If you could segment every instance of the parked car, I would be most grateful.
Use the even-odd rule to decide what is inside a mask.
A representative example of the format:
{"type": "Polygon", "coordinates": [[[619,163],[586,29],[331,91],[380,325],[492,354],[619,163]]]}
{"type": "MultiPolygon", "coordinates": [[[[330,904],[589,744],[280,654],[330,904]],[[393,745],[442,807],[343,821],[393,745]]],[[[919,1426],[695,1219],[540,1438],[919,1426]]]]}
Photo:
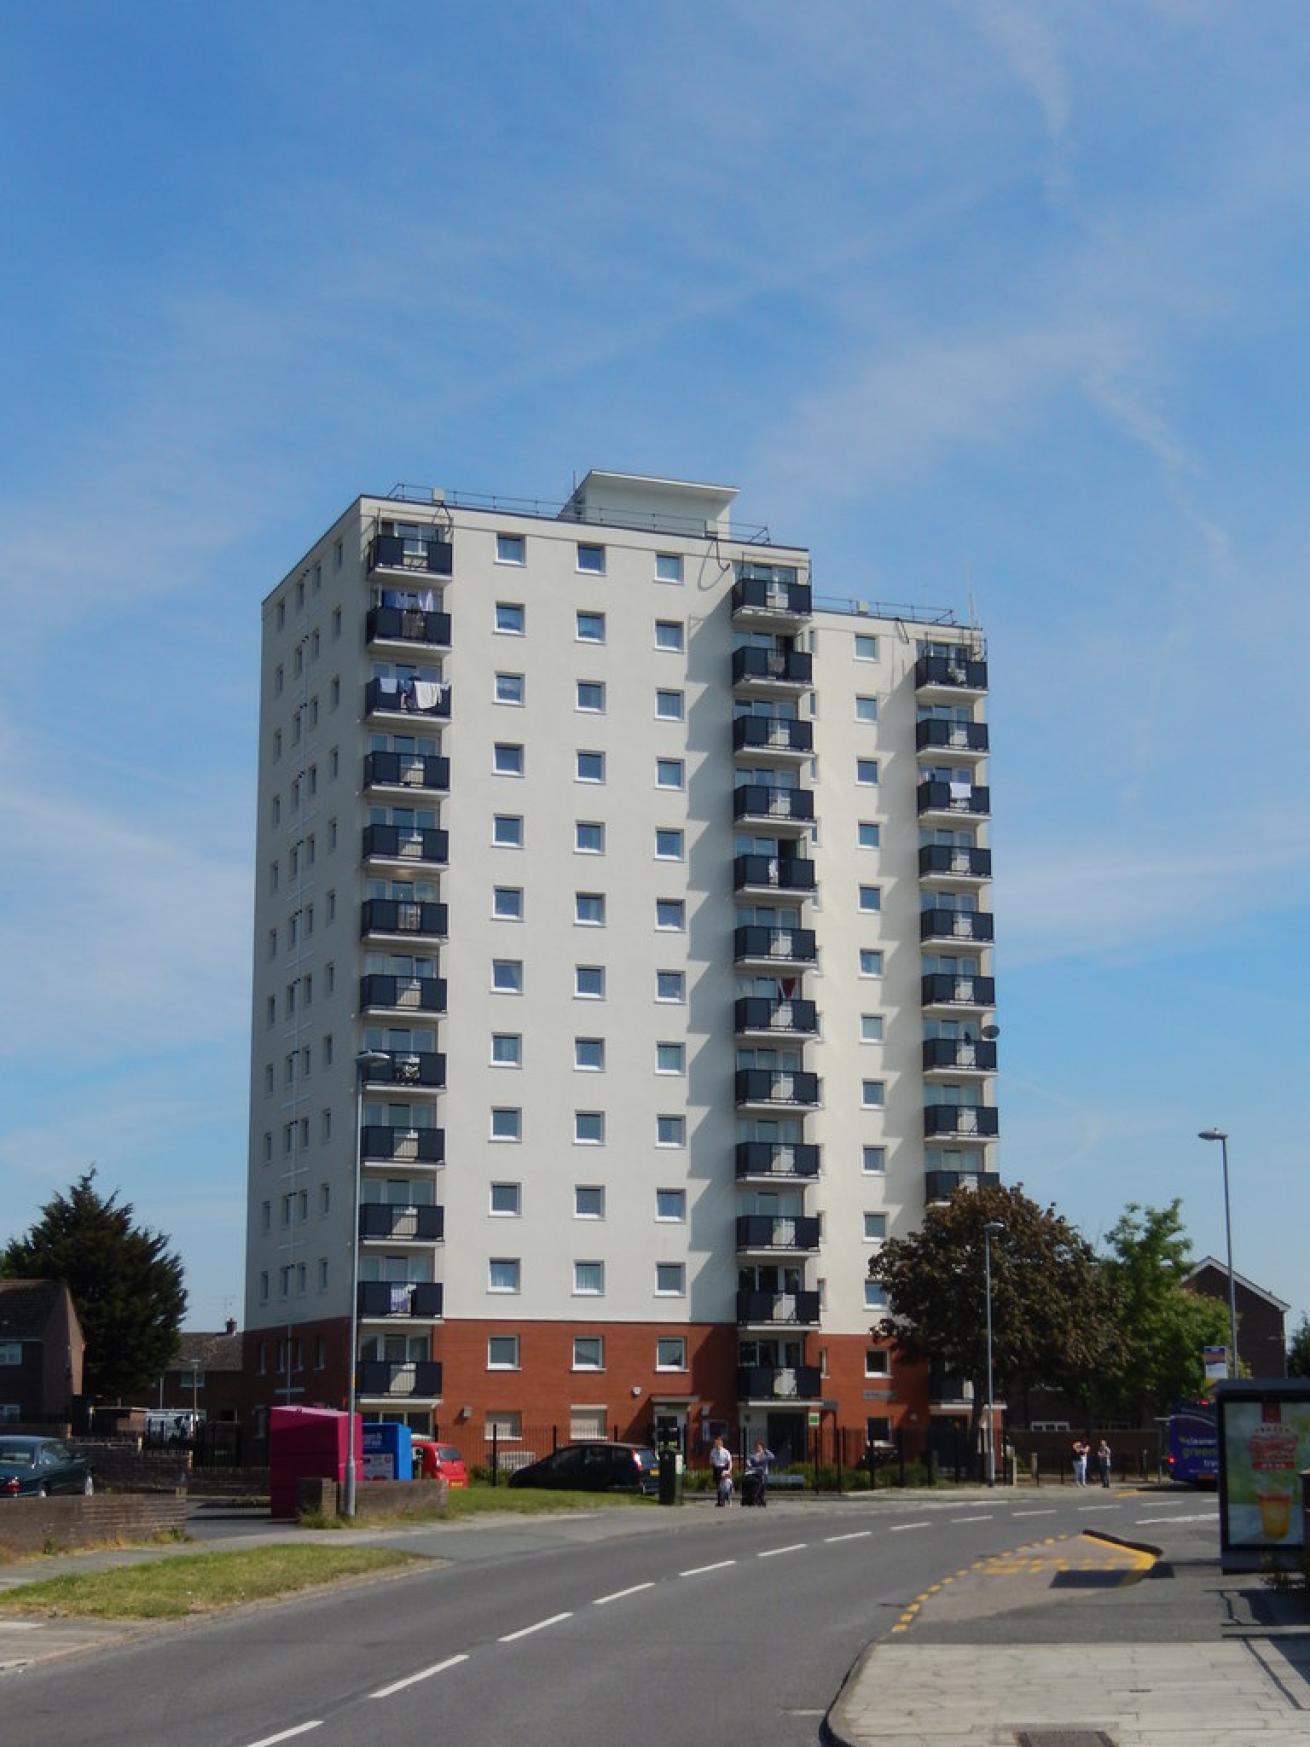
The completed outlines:
{"type": "Polygon", "coordinates": [[[73,1493],[91,1496],[93,1492],[93,1478],[86,1458],[75,1453],[66,1444],[53,1439],[12,1435],[0,1437],[0,1498],[24,1495],[43,1496],[59,1493],[73,1493]]]}
{"type": "Polygon", "coordinates": [[[548,1456],[519,1468],[508,1477],[510,1487],[533,1487],[581,1490],[655,1493],[658,1489],[658,1458],[652,1448],[630,1444],[603,1442],[585,1442],[564,1445],[548,1456]]]}
{"type": "Polygon", "coordinates": [[[451,1489],[466,1488],[469,1483],[465,1463],[459,1451],[453,1446],[428,1439],[415,1437],[412,1441],[413,1466],[415,1479],[445,1479],[451,1489]]]}

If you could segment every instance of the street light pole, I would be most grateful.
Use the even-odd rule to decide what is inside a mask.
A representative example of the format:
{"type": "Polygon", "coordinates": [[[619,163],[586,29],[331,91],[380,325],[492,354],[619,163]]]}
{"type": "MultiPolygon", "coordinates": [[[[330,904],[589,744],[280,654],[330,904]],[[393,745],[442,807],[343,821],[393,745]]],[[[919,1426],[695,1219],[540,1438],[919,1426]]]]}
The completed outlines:
{"type": "Polygon", "coordinates": [[[1199,1132],[1198,1138],[1210,1142],[1218,1141],[1221,1146],[1227,1255],[1231,1352],[1230,1357],[1230,1375],[1235,1379],[1239,1374],[1237,1336],[1238,1326],[1236,1303],[1230,1204],[1228,1158],[1227,1146],[1228,1134],[1215,1128],[1199,1132]]]}
{"type": "Polygon", "coordinates": [[[355,1453],[355,1426],[357,1391],[358,1301],[360,1191],[363,1147],[362,1123],[364,1082],[369,1068],[388,1063],[390,1058],[381,1051],[365,1050],[356,1055],[356,1112],[354,1140],[350,1242],[351,1267],[350,1274],[347,1434],[347,1449],[344,1470],[344,1493],[341,1515],[353,1520],[356,1512],[357,1475],[355,1453]]]}
{"type": "Polygon", "coordinates": [[[991,1237],[1006,1230],[1003,1222],[989,1221],[983,1225],[985,1263],[987,1383],[987,1441],[986,1482],[989,1487],[995,1486],[994,1390],[991,1253],[991,1237]]]}

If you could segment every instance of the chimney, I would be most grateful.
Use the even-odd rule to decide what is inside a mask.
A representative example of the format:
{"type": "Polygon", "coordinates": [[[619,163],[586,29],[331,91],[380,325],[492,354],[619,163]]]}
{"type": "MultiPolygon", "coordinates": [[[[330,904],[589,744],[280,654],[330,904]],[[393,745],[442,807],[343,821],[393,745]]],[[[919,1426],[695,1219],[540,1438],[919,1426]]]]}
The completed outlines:
{"type": "Polygon", "coordinates": [[[238,1326],[237,1319],[230,1317],[226,1320],[225,1327],[225,1333],[229,1336],[233,1335],[237,1332],[238,1326]]]}

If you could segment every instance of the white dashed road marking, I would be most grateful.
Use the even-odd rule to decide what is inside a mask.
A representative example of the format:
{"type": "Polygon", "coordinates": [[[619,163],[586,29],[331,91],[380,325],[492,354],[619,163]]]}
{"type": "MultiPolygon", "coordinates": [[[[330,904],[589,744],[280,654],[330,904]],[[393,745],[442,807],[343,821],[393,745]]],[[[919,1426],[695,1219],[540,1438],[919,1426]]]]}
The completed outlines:
{"type": "Polygon", "coordinates": [[[1134,1519],[1135,1524],[1146,1524],[1172,1522],[1180,1523],[1217,1520],[1217,1513],[1213,1511],[1185,1515],[1175,1514],[1134,1519]]]}
{"type": "Polygon", "coordinates": [[[593,1605],[604,1605],[654,1587],[654,1581],[650,1581],[634,1585],[630,1587],[593,1600],[593,1605]]]}
{"type": "Polygon", "coordinates": [[[729,1559],[701,1567],[688,1569],[679,1573],[680,1577],[687,1578],[726,1568],[735,1564],[735,1560],[729,1559]]]}
{"type": "Polygon", "coordinates": [[[930,1523],[925,1521],[903,1524],[892,1525],[890,1532],[900,1532],[913,1529],[920,1529],[925,1527],[934,1526],[930,1523]]]}
{"type": "Polygon", "coordinates": [[[442,1672],[449,1668],[469,1660],[468,1655],[461,1653],[448,1658],[439,1663],[396,1681],[370,1694],[370,1698],[382,1699],[442,1672]]]}
{"type": "Polygon", "coordinates": [[[305,1723],[264,1738],[251,1744],[250,1747],[273,1747],[277,1744],[301,1735],[322,1725],[322,1719],[305,1723]]]}
{"type": "Polygon", "coordinates": [[[953,1523],[971,1523],[995,1520],[993,1515],[989,1514],[954,1518],[948,1519],[953,1523]]]}
{"type": "Polygon", "coordinates": [[[806,1543],[798,1543],[782,1547],[763,1551],[757,1554],[758,1558],[772,1557],[805,1549],[806,1543]]]}
{"type": "Polygon", "coordinates": [[[1116,1503],[1111,1505],[1104,1505],[1077,1507],[1080,1513],[1113,1510],[1120,1508],[1116,1503]]]}
{"type": "Polygon", "coordinates": [[[861,1538],[869,1538],[872,1534],[872,1530],[866,1530],[825,1537],[825,1543],[830,1544],[854,1540],[861,1538]]]}
{"type": "Polygon", "coordinates": [[[1055,1508],[1037,1510],[1015,1511],[1011,1514],[1016,1518],[1042,1516],[1056,1513],[1055,1508]]]}
{"type": "Polygon", "coordinates": [[[0,1630],[13,1630],[17,1631],[37,1629],[42,1622],[10,1621],[0,1621],[0,1630]]]}
{"type": "Polygon", "coordinates": [[[501,1636],[498,1641],[502,1643],[510,1643],[568,1619],[572,1617],[572,1613],[567,1611],[559,1613],[513,1633],[501,1636]]]}

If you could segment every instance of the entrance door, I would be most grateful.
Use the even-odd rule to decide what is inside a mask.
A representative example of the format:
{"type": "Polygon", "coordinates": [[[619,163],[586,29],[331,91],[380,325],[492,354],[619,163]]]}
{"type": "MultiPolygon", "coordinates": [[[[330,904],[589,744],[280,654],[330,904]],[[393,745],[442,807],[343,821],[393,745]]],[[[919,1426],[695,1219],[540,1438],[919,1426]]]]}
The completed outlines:
{"type": "Polygon", "coordinates": [[[654,1409],[653,1424],[654,1444],[657,1451],[667,1443],[674,1443],[685,1457],[687,1453],[687,1413],[685,1408],[661,1405],[654,1409]]]}
{"type": "Polygon", "coordinates": [[[806,1422],[804,1416],[796,1413],[778,1413],[772,1412],[767,1415],[767,1445],[776,1457],[776,1466],[782,1468],[794,1463],[802,1463],[806,1458],[806,1422]]]}

